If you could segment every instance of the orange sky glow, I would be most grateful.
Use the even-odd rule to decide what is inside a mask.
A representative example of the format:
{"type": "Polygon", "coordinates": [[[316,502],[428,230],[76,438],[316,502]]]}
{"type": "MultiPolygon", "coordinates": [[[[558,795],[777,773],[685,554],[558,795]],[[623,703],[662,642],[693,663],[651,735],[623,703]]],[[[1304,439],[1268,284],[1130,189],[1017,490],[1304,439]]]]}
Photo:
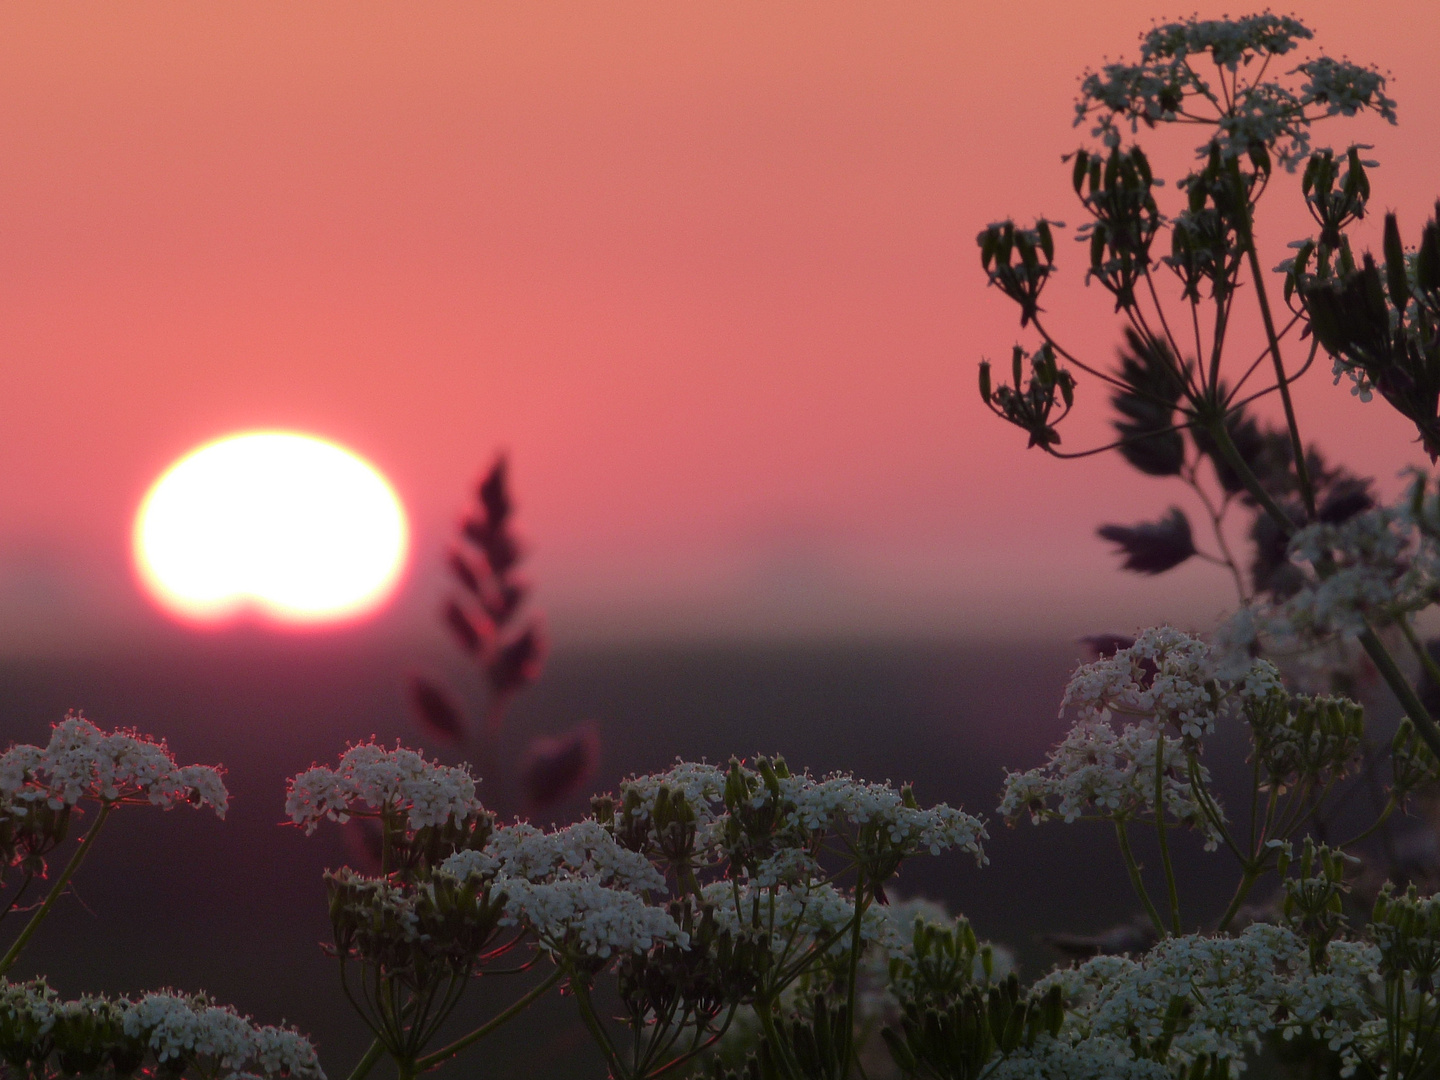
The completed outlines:
{"type": "MultiPolygon", "coordinates": [[[[988,220],[1041,213],[1078,225],[1062,155],[1081,142],[1070,121],[1077,74],[1108,56],[1133,55],[1137,32],[1173,10],[1142,2],[883,3],[251,3],[13,4],[0,19],[0,650],[112,637],[152,620],[128,564],[132,517],[149,484],[183,453],[222,435],[253,428],[306,431],[348,446],[381,469],[399,491],[414,524],[415,564],[390,618],[398,629],[434,616],[439,556],[472,480],[499,447],[508,449],[539,600],[557,637],[897,633],[1013,636],[1124,628],[1164,618],[1203,620],[1225,603],[1223,574],[1198,564],[1155,582],[1122,577],[1094,525],[1158,515],[1184,492],[1137,477],[1112,456],[1067,464],[1044,459],[981,407],[974,365],[1022,340],[1010,304],[984,285],[973,237],[988,220]]],[[[1388,68],[1401,123],[1329,121],[1317,142],[1373,142],[1375,209],[1394,209],[1413,236],[1440,194],[1440,7],[1427,0],[1372,5],[1327,0],[1298,6],[1324,50],[1388,68]]],[[[1317,370],[1296,398],[1309,436],[1392,491],[1397,468],[1420,457],[1402,420],[1334,386],[1317,370]]],[[[1108,362],[1119,334],[1104,296],[1082,288],[1081,251],[1063,240],[1049,317],[1081,351],[1108,362]]],[[[1259,230],[1271,266],[1306,225],[1293,176],[1270,192],[1259,230]]],[[[1068,447],[1102,440],[1109,414],[1099,387],[1083,382],[1068,447]]],[[[1190,161],[1181,148],[1157,170],[1174,178],[1190,161]]]]}

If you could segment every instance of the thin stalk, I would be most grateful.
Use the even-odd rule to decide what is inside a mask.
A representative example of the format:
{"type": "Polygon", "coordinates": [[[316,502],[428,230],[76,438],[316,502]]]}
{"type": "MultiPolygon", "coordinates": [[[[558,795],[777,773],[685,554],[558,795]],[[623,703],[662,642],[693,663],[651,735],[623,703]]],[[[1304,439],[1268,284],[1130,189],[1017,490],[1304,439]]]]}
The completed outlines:
{"type": "Polygon", "coordinates": [[[1295,523],[1261,484],[1235,445],[1222,418],[1213,421],[1207,425],[1208,432],[1251,496],[1276,522],[1288,538],[1295,530],[1295,523]]]}
{"type": "Polygon", "coordinates": [[[1117,818],[1115,823],[1120,849],[1134,889],[1159,936],[1163,938],[1168,935],[1163,921],[1145,889],[1139,866],[1135,859],[1128,837],[1124,821],[1117,818]]]}
{"type": "Polygon", "coordinates": [[[848,1076],[854,1055],[853,1022],[858,981],[858,968],[862,942],[861,933],[864,913],[867,907],[864,891],[864,870],[857,865],[856,871],[854,924],[851,931],[851,944],[847,977],[847,1015],[850,1019],[850,1029],[844,1037],[841,1077],[848,1076]]]}
{"type": "Polygon", "coordinates": [[[1164,737],[1162,732],[1157,739],[1155,777],[1155,805],[1157,836],[1166,883],[1171,919],[1172,931],[1177,937],[1181,932],[1181,922],[1178,889],[1168,845],[1163,796],[1163,763],[1164,737]]]}
{"type": "Polygon", "coordinates": [[[35,873],[27,872],[22,883],[0,913],[0,919],[6,916],[15,909],[35,879],[35,873]]]}
{"type": "Polygon", "coordinates": [[[1402,615],[1398,622],[1406,639],[1429,678],[1436,686],[1440,688],[1440,666],[1430,652],[1420,641],[1409,621],[1408,617],[1402,615]]]}
{"type": "Polygon", "coordinates": [[[362,1080],[385,1053],[383,1042],[377,1038],[372,1043],[369,1048],[356,1065],[350,1074],[347,1080],[362,1080]]]}
{"type": "Polygon", "coordinates": [[[1398,667],[1395,661],[1367,621],[1366,629],[1359,635],[1359,640],[1422,737],[1433,752],[1440,758],[1440,728],[1429,714],[1414,689],[1398,667]]]}
{"type": "Polygon", "coordinates": [[[1246,253],[1254,280],[1256,294],[1276,374],[1277,381],[1292,445],[1298,484],[1308,514],[1312,519],[1315,514],[1315,498],[1313,485],[1309,474],[1302,442],[1280,350],[1279,338],[1275,326],[1254,241],[1248,207],[1245,213],[1244,240],[1246,253]]]}
{"type": "Polygon", "coordinates": [[[103,802],[94,822],[52,887],[41,905],[27,923],[0,962],[0,976],[8,971],[14,964],[25,946],[47,916],[88,853],[111,811],[112,804],[103,802]]]}
{"type": "Polygon", "coordinates": [[[1186,473],[1182,474],[1182,478],[1195,493],[1204,507],[1211,521],[1213,534],[1222,556],[1222,563],[1229,571],[1234,581],[1241,604],[1248,603],[1249,598],[1239,566],[1224,535],[1223,524],[1224,504],[1217,508],[1198,480],[1194,466],[1186,473]]]}
{"type": "Polygon", "coordinates": [[[595,1013],[589,998],[588,989],[581,983],[572,982],[572,989],[583,1021],[606,1060],[613,1080],[620,1080],[626,1075],[618,1054],[595,1013]]]}
{"type": "Polygon", "coordinates": [[[1226,931],[1261,874],[1251,866],[1247,866],[1242,873],[1242,877],[1232,898],[1217,927],[1218,933],[1226,931]]]}
{"type": "Polygon", "coordinates": [[[522,1012],[556,985],[563,976],[563,970],[557,967],[548,977],[486,1023],[441,1049],[419,1059],[415,1064],[419,1071],[428,1071],[461,1052],[522,1012]]]}

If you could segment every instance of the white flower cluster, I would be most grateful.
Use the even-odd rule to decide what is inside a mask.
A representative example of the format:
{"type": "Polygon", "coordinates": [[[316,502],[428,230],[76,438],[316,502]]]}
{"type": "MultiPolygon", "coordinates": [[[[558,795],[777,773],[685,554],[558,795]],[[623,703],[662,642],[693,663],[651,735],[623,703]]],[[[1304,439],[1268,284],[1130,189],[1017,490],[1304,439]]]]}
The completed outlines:
{"type": "Polygon", "coordinates": [[[1431,500],[1424,507],[1424,529],[1408,499],[1395,504],[1360,513],[1340,524],[1315,524],[1297,531],[1287,550],[1293,563],[1306,566],[1304,583],[1290,597],[1278,602],[1258,598],[1240,609],[1213,634],[1218,673],[1224,675],[1250,663],[1250,654],[1259,648],[1274,656],[1293,658],[1323,673],[1346,666],[1350,640],[1369,624],[1382,624],[1440,601],[1440,549],[1430,524],[1440,511],[1431,500]]]}
{"type": "Polygon", "coordinates": [[[1373,108],[1392,124],[1396,122],[1396,102],[1384,94],[1386,79],[1373,68],[1363,67],[1342,59],[1338,61],[1328,57],[1318,57],[1302,64],[1294,71],[1307,77],[1302,89],[1304,103],[1325,106],[1327,115],[1353,116],[1364,108],[1373,108]]]}
{"type": "MultiPolygon", "coordinates": [[[[716,921],[722,930],[736,937],[758,932],[778,959],[794,960],[813,946],[822,946],[832,957],[842,955],[849,947],[855,914],[854,899],[827,883],[808,883],[763,887],[755,882],[718,881],[702,887],[700,902],[713,906],[716,921]]],[[[908,941],[882,905],[870,904],[861,919],[861,939],[865,946],[876,945],[888,955],[900,956],[908,941]]]]}
{"type": "MultiPolygon", "coordinates": [[[[1256,146],[1274,147],[1279,163],[1292,171],[1309,151],[1309,123],[1321,116],[1352,115],[1369,108],[1394,124],[1396,103],[1384,94],[1385,80],[1375,69],[1324,57],[1308,61],[1287,73],[1304,79],[1297,93],[1276,81],[1260,81],[1270,58],[1288,53],[1314,35],[1302,22],[1269,12],[1239,19],[1202,20],[1197,18],[1158,25],[1142,36],[1140,63],[1112,63],[1083,76],[1075,124],[1098,112],[1092,134],[1108,146],[1119,146],[1116,118],[1128,119],[1133,134],[1141,122],[1195,121],[1203,108],[1219,129],[1215,142],[1225,157],[1240,157],[1256,146]],[[1215,87],[1200,73],[1212,64],[1229,72],[1234,86],[1215,87]],[[1243,85],[1237,73],[1257,60],[1263,60],[1254,81],[1243,85]],[[1308,106],[1320,106],[1320,114],[1307,113],[1308,106]],[[1197,70],[1195,59],[1208,60],[1197,70]]],[[[1209,142],[1199,150],[1202,156],[1209,154],[1209,142]]]]}
{"type": "Polygon", "coordinates": [[[15,745],[0,756],[0,799],[9,804],[43,801],[54,809],[73,806],[83,799],[112,803],[145,801],[168,809],[179,803],[210,807],[223,819],[228,805],[228,795],[219,769],[206,766],[178,766],[164,741],[156,742],[128,729],[106,734],[78,713],[71,713],[53,727],[48,746],[15,745]]]}
{"type": "Polygon", "coordinates": [[[590,958],[605,959],[618,953],[647,951],[659,943],[688,947],[689,938],[669,912],[626,890],[611,888],[585,878],[562,878],[549,883],[536,884],[519,878],[497,880],[497,888],[503,888],[507,899],[502,925],[525,925],[534,931],[543,946],[557,954],[578,953],[590,958]]]}
{"type": "MultiPolygon", "coordinates": [[[[1077,669],[1067,687],[1061,712],[1073,707],[1077,721],[1041,768],[1007,774],[1000,812],[1011,819],[1027,812],[1035,823],[1055,814],[1070,822],[1087,813],[1116,818],[1152,817],[1161,812],[1206,834],[1206,848],[1214,849],[1219,837],[1213,822],[1203,812],[1190,781],[1189,764],[1200,738],[1213,732],[1220,718],[1284,688],[1278,672],[1268,661],[1251,660],[1224,679],[1218,677],[1217,658],[1203,641],[1167,626],[1144,631],[1133,646],[1077,669]],[[1158,807],[1156,784],[1157,764],[1161,775],[1158,807]],[[1117,731],[1111,720],[1124,718],[1117,731]]],[[[1197,764],[1202,781],[1209,775],[1197,764]]]]}
{"type": "Polygon", "coordinates": [[[405,815],[409,828],[416,830],[453,821],[458,824],[483,810],[475,794],[477,784],[466,766],[452,767],[426,760],[421,753],[398,746],[391,750],[371,741],[350,746],[334,769],[316,766],[290,779],[285,808],[290,819],[311,834],[323,818],[343,823],[353,814],[385,812],[405,815]]]}
{"type": "Polygon", "coordinates": [[[1234,19],[1202,20],[1197,18],[1155,26],[1141,37],[1141,55],[1144,60],[1181,60],[1208,53],[1213,63],[1234,73],[1243,62],[1247,64],[1257,55],[1283,55],[1295,49],[1300,41],[1312,39],[1313,33],[1296,18],[1267,13],[1234,19]]]}
{"type": "Polygon", "coordinates": [[[621,782],[617,812],[623,812],[624,805],[632,796],[639,802],[628,811],[635,822],[647,822],[652,818],[661,789],[682,795],[696,817],[696,848],[702,852],[715,850],[722,832],[725,809],[723,799],[727,774],[724,770],[703,762],[687,762],[678,760],[672,768],[664,772],[630,777],[621,782]]]}
{"type": "Polygon", "coordinates": [[[1307,563],[1317,570],[1312,581],[1283,604],[1282,613],[1296,632],[1316,636],[1338,633],[1353,634],[1362,631],[1367,617],[1386,622],[1401,613],[1419,610],[1440,600],[1440,550],[1418,527],[1408,503],[1359,513],[1339,525],[1317,524],[1299,530],[1289,542],[1290,559],[1307,563]]]}
{"type": "Polygon", "coordinates": [[[1258,1048],[1264,1036],[1277,1031],[1288,1038],[1308,1029],[1342,1052],[1352,1045],[1356,1030],[1375,1015],[1371,990],[1379,955],[1372,946],[1340,941],[1330,946],[1324,971],[1312,971],[1306,942],[1284,927],[1256,923],[1235,937],[1184,936],[1165,939],[1141,959],[1103,955],[1074,968],[1055,971],[1037,984],[1038,994],[1058,983],[1068,1004],[1065,1026],[1056,1040],[1042,1039],[1033,1052],[1017,1055],[1003,1074],[1011,1077],[1112,1075],[1087,1072],[1077,1060],[1062,1068],[1045,1068],[1042,1061],[1063,1062],[1077,1054],[1087,1062],[1100,1050],[1113,1055],[1117,1075],[1170,1075],[1211,1054],[1227,1060],[1233,1076],[1242,1069],[1247,1051],[1258,1048]],[[1122,1071],[1136,1059],[1135,1046],[1159,1046],[1168,1022],[1174,1023],[1173,1002],[1178,998],[1187,1004],[1158,1074],[1137,1063],[1131,1072],[1122,1071]]]}
{"type": "MultiPolygon", "coordinates": [[[[1056,815],[1068,823],[1088,814],[1117,819],[1153,819],[1161,809],[1174,821],[1201,830],[1207,851],[1217,848],[1220,834],[1204,814],[1189,779],[1187,752],[1178,738],[1164,740],[1160,808],[1156,804],[1156,759],[1161,743],[1153,727],[1129,724],[1118,732],[1102,721],[1075,725],[1057,747],[1052,750],[1044,766],[1024,772],[1007,772],[999,813],[1011,820],[1027,813],[1035,824],[1056,815]]],[[[1208,771],[1198,765],[1201,781],[1208,781],[1208,771]]]]}
{"type": "Polygon", "coordinates": [[[8,1049],[14,1051],[16,1039],[31,1044],[31,1060],[42,1059],[53,1050],[67,1056],[81,1058],[106,1051],[106,1046],[92,1044],[109,1027],[144,1046],[167,1074],[178,1075],[191,1064],[217,1080],[253,1080],[257,1077],[290,1077],[299,1080],[325,1080],[314,1048],[310,1041],[288,1027],[260,1026],[228,1007],[217,1006],[205,995],[183,995],[168,991],[148,994],[137,1001],[89,996],[69,1001],[60,999],[43,981],[15,984],[0,981],[0,1026],[6,1033],[8,1049]]]}
{"type": "Polygon", "coordinates": [[[621,847],[606,829],[596,821],[588,819],[549,833],[525,822],[496,829],[482,850],[463,850],[446,858],[439,871],[462,880],[474,875],[486,879],[519,879],[535,885],[571,878],[584,879],[639,894],[665,889],[665,878],[644,856],[621,847]]]}
{"type": "Polygon", "coordinates": [[[143,1037],[162,1064],[175,1059],[201,1059],[230,1072],[222,1075],[238,1078],[253,1075],[253,1069],[267,1076],[324,1078],[311,1042],[292,1030],[271,1026],[257,1026],[231,1008],[216,1006],[204,996],[187,997],[170,993],[152,993],[127,1006],[122,1024],[126,1035],[143,1037]]]}
{"type": "Polygon", "coordinates": [[[1237,684],[1243,694],[1263,694],[1281,685],[1277,671],[1261,661],[1228,681],[1228,686],[1217,679],[1217,668],[1209,646],[1200,639],[1167,626],[1146,629],[1130,647],[1076,669],[1069,682],[1061,705],[1061,715],[1072,706],[1080,723],[1108,720],[1113,713],[1172,726],[1180,735],[1196,740],[1211,732],[1227,705],[1226,692],[1237,684]]]}
{"type": "Polygon", "coordinates": [[[933,855],[957,847],[974,856],[981,866],[987,861],[980,841],[989,837],[981,820],[942,803],[925,809],[907,804],[901,793],[889,784],[862,782],[847,774],[835,773],[818,781],[805,772],[780,780],[781,797],[793,805],[788,822],[811,832],[832,828],[843,821],[855,825],[877,825],[894,846],[911,851],[927,851],[933,855]]]}

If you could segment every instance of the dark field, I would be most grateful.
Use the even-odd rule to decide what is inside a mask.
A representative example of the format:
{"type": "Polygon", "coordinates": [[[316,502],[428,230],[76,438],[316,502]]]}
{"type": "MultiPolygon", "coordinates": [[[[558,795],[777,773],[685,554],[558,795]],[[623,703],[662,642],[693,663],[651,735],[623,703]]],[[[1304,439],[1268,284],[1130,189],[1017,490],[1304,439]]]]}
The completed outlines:
{"type": "MultiPolygon", "coordinates": [[[[224,763],[233,800],[229,816],[142,810],[116,815],[80,876],[77,896],[61,904],[13,975],[46,974],[65,995],[98,990],[132,993],[162,986],[205,990],[266,1022],[289,1020],[317,1040],[329,1075],[344,1078],[369,1039],[341,995],[334,966],[317,944],[328,935],[321,870],[347,860],[346,839],[334,825],[309,838],[281,824],[285,779],[316,761],[332,762],[348,741],[372,735],[423,747],[448,761],[467,755],[426,736],[406,714],[401,688],[412,657],[320,639],[200,639],[148,658],[0,663],[2,741],[42,742],[67,708],[81,707],[102,727],[129,725],[167,739],[180,762],[224,763]]],[[[607,790],[624,774],[663,768],[677,756],[724,761],[733,753],[777,752],[817,773],[842,768],[869,778],[913,781],[922,802],[947,801],[993,818],[1004,767],[1031,767],[1064,730],[1055,710],[1080,647],[1055,643],[1024,648],[945,645],[666,647],[558,651],[541,682],[512,709],[503,760],[513,761],[529,736],[593,720],[603,736],[603,754],[594,790],[607,790]]],[[[896,892],[941,898],[971,918],[980,934],[1013,947],[1030,977],[1056,960],[1037,935],[1047,930],[1095,931],[1130,916],[1135,907],[1109,832],[1089,825],[1008,828],[992,819],[987,869],[959,856],[918,860],[903,871],[896,892]]],[[[566,1002],[554,996],[442,1076],[595,1076],[583,1030],[566,1002]]],[[[1231,880],[1224,854],[1206,855],[1182,839],[1183,868],[1194,892],[1218,909],[1231,880]]],[[[1220,737],[1211,763],[1223,773],[1238,764],[1239,739],[1220,737]]],[[[481,787],[488,802],[511,805],[502,780],[481,787]]],[[[487,1010],[487,992],[476,991],[460,1012],[477,1015],[487,1010]]],[[[587,809],[579,798],[553,815],[572,820],[587,809]]]]}

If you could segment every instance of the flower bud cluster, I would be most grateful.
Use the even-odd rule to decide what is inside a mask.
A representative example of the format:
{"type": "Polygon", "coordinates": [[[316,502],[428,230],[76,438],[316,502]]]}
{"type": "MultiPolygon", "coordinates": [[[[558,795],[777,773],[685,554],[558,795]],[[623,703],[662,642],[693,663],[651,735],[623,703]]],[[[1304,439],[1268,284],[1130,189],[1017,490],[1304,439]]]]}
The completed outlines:
{"type": "Polygon", "coordinates": [[[72,1077],[151,1075],[153,1071],[178,1078],[189,1074],[222,1080],[254,1080],[259,1077],[284,1077],[299,1080],[325,1080],[313,1045],[289,1027],[262,1026],[203,995],[183,995],[168,991],[148,994],[137,1000],[90,997],[64,1001],[42,980],[25,983],[0,983],[0,1059],[23,1076],[72,1077]]]}

